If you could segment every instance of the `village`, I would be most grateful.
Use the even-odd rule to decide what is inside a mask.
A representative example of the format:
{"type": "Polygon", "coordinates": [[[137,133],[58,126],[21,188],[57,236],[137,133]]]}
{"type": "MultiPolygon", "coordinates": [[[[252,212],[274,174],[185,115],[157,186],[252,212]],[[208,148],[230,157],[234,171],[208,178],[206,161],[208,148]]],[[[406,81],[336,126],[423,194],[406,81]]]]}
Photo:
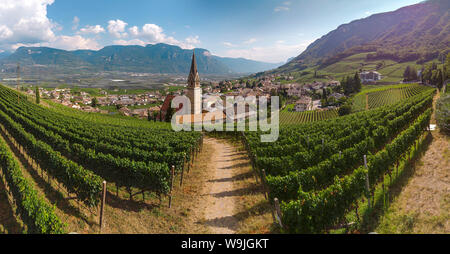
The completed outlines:
{"type": "MultiPolygon", "coordinates": [[[[265,76],[252,80],[235,79],[235,80],[202,82],[202,99],[206,100],[211,97],[238,96],[247,97],[252,96],[259,97],[266,97],[269,102],[272,95],[282,97],[281,109],[290,112],[300,112],[318,110],[328,110],[336,108],[345,101],[347,97],[343,93],[341,85],[339,81],[332,80],[324,82],[301,83],[291,82],[293,77],[279,74],[265,76]],[[289,81],[281,83],[279,79],[289,81]]],[[[163,121],[170,105],[170,100],[176,95],[186,95],[188,91],[187,84],[176,84],[178,88],[173,91],[169,91],[168,87],[176,85],[168,84],[166,88],[159,90],[150,90],[140,94],[117,94],[117,90],[100,89],[99,95],[94,96],[87,92],[79,89],[61,88],[48,89],[44,88],[39,88],[40,97],[44,98],[71,108],[93,113],[112,114],[118,114],[145,119],[163,121]]],[[[359,74],[363,81],[368,82],[382,79],[378,72],[363,72],[359,74]]],[[[26,88],[25,91],[28,95],[35,96],[35,90],[26,88]]]]}

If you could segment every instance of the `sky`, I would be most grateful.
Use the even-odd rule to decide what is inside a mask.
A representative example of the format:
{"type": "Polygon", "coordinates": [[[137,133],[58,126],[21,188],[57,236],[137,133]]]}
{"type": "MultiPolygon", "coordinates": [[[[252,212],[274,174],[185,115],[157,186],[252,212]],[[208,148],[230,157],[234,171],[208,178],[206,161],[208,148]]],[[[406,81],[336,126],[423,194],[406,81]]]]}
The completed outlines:
{"type": "Polygon", "coordinates": [[[201,48],[207,49],[214,55],[226,57],[241,57],[254,60],[276,63],[284,62],[289,58],[299,55],[312,42],[343,24],[381,12],[393,11],[401,7],[421,2],[416,0],[242,0],[107,0],[1,0],[0,9],[0,53],[4,51],[13,51],[21,46],[45,46],[68,50],[85,49],[97,50],[109,45],[143,45],[158,43],[165,43],[179,46],[184,49],[201,48]]]}

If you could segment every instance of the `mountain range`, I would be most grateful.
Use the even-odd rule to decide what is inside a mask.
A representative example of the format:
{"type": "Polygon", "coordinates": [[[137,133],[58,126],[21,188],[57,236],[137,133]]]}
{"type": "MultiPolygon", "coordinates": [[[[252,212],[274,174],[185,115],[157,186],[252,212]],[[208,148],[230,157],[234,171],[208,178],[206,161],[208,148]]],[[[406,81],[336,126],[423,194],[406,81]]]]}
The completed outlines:
{"type": "MultiPolygon", "coordinates": [[[[0,64],[9,65],[20,63],[24,67],[32,68],[34,66],[53,68],[63,71],[117,71],[134,72],[180,74],[189,72],[193,51],[184,49],[177,46],[160,43],[155,45],[150,44],[146,46],[108,46],[98,51],[90,50],[81,50],[69,51],[45,47],[20,47],[13,53],[0,59],[0,64]]],[[[226,74],[251,73],[273,69],[281,65],[282,63],[277,64],[255,61],[242,58],[227,58],[212,55],[207,49],[194,48],[199,72],[206,74],[226,74]]]]}
{"type": "Polygon", "coordinates": [[[367,60],[386,59],[401,62],[415,61],[419,64],[437,58],[439,54],[450,51],[450,0],[429,0],[420,3],[404,7],[395,11],[376,14],[340,26],[309,45],[305,51],[287,63],[272,72],[287,72],[304,69],[308,66],[315,66],[322,68],[337,62],[347,57],[364,52],[371,52],[367,56],[367,60]]]}

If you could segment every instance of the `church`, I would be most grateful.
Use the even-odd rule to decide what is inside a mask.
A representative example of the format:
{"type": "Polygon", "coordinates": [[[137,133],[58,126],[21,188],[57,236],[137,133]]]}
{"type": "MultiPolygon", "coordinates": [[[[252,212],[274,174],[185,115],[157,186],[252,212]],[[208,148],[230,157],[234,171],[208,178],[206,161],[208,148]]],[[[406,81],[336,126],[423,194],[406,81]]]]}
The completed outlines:
{"type": "MultiPolygon", "coordinates": [[[[209,112],[202,109],[203,98],[201,85],[200,82],[200,77],[198,72],[196,59],[194,50],[192,57],[192,60],[190,70],[187,83],[187,89],[186,96],[190,99],[190,104],[191,113],[188,115],[177,115],[176,122],[180,124],[187,123],[193,123],[202,122],[205,117],[206,113],[212,114],[213,121],[221,119],[222,121],[226,117],[222,111],[209,112]]],[[[165,100],[161,109],[162,119],[165,119],[165,115],[169,112],[169,107],[171,106],[171,102],[174,97],[173,95],[168,95],[165,100]]],[[[179,111],[182,107],[181,107],[173,111],[179,111]]]]}

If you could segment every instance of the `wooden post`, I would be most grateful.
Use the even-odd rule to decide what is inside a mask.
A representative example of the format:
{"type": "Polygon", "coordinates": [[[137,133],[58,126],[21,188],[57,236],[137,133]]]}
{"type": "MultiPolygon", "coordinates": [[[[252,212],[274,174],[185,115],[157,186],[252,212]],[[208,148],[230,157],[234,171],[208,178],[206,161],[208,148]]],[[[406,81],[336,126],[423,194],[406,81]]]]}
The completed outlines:
{"type": "Polygon", "coordinates": [[[262,181],[264,189],[264,193],[266,200],[269,198],[269,193],[268,188],[266,184],[266,176],[265,169],[262,169],[263,177],[262,181]]]}
{"type": "Polygon", "coordinates": [[[184,168],[183,166],[182,169],[180,181],[180,188],[182,186],[183,182],[184,168]]]}
{"type": "Polygon", "coordinates": [[[398,170],[399,162],[397,158],[396,167],[396,177],[398,177],[398,170]]]}
{"type": "Polygon", "coordinates": [[[103,181],[103,187],[102,196],[100,212],[100,218],[99,222],[100,226],[100,234],[102,231],[103,224],[104,212],[106,196],[106,181],[103,181]]]}
{"type": "Polygon", "coordinates": [[[172,198],[173,184],[174,180],[174,176],[175,166],[172,165],[171,172],[171,184],[170,189],[169,204],[169,208],[171,208],[172,198]]]}
{"type": "Polygon", "coordinates": [[[281,219],[281,211],[279,203],[279,200],[276,198],[274,198],[274,202],[276,211],[276,217],[281,228],[283,228],[282,222],[281,219]]]}
{"type": "MultiPolygon", "coordinates": [[[[371,203],[370,192],[369,194],[370,190],[370,186],[368,172],[366,172],[366,189],[368,193],[369,193],[367,199],[368,197],[368,206],[370,210],[371,208],[371,203]]],[[[365,154],[364,157],[364,164],[366,169],[368,169],[367,164],[367,158],[365,154]]]]}

